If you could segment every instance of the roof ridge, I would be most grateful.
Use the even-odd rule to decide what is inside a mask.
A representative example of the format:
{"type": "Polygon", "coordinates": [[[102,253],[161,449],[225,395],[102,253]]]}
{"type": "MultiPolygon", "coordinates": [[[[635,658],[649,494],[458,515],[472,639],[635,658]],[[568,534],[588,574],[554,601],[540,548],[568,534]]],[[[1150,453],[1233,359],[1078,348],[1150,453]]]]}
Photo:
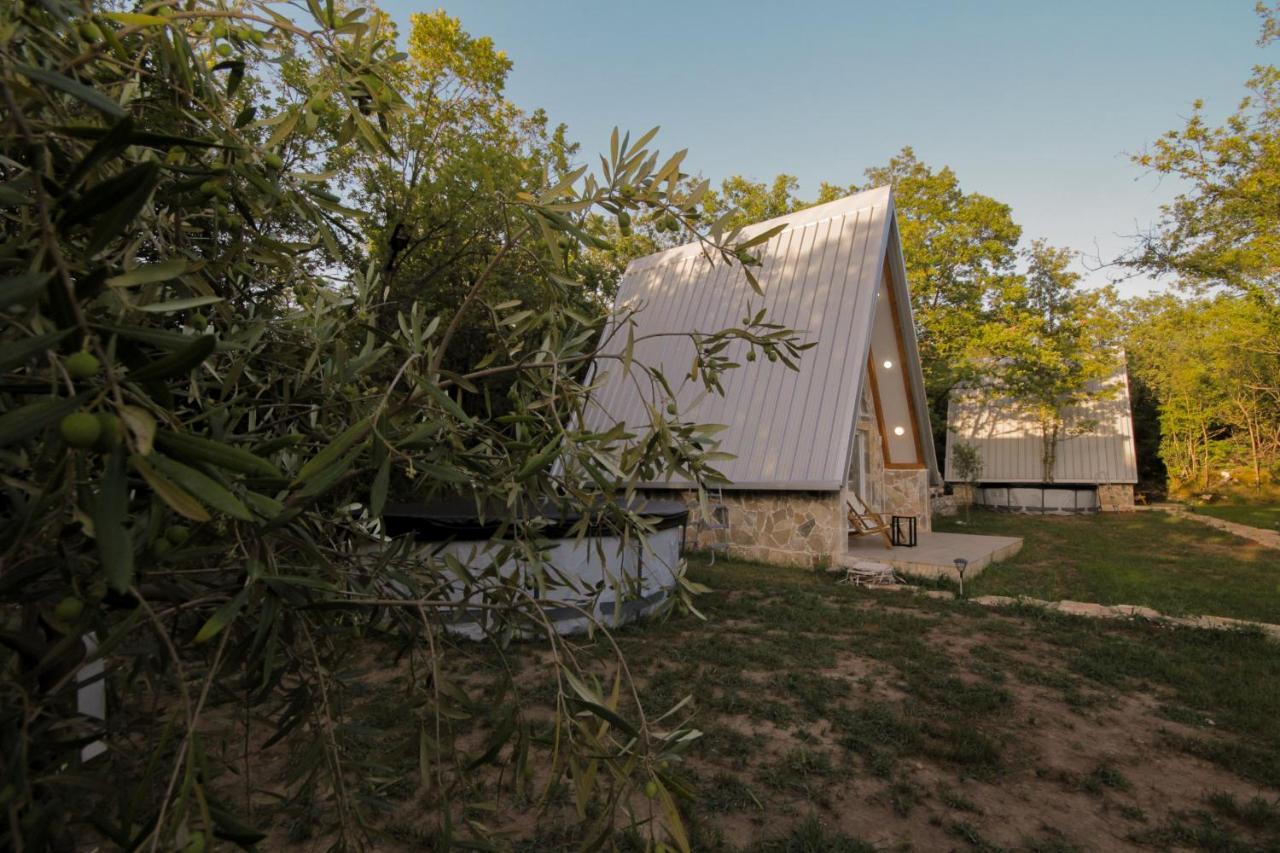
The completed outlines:
{"type": "MultiPolygon", "coordinates": [[[[787,226],[781,233],[797,228],[820,224],[834,218],[888,203],[892,197],[892,186],[886,184],[857,192],[841,198],[745,226],[740,233],[740,237],[745,240],[782,224],[787,226]]],[[[650,268],[703,253],[703,243],[695,240],[634,259],[628,265],[626,272],[650,268]]]]}

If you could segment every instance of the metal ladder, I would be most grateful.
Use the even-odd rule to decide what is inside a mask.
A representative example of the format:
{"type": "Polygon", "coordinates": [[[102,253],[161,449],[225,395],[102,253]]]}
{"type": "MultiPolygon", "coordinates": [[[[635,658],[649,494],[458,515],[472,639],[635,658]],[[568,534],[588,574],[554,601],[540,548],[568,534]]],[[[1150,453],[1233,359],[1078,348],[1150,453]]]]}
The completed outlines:
{"type": "Polygon", "coordinates": [[[710,518],[700,517],[698,528],[698,532],[707,531],[724,531],[723,534],[713,533],[713,540],[706,546],[711,553],[710,565],[714,565],[716,554],[720,552],[728,553],[729,545],[729,524],[728,507],[724,504],[722,489],[717,487],[714,492],[708,491],[710,518]]]}

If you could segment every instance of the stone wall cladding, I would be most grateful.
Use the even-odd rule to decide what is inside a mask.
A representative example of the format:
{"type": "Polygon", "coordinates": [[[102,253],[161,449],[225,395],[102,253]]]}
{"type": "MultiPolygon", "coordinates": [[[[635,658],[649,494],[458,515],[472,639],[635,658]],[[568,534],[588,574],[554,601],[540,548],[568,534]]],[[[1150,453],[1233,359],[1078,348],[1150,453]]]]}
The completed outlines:
{"type": "MultiPolygon", "coordinates": [[[[869,494],[858,496],[873,509],[885,516],[908,515],[917,517],[917,531],[930,531],[932,515],[928,474],[926,469],[898,469],[886,467],[883,442],[875,417],[859,417],[859,428],[867,431],[870,445],[870,463],[868,472],[869,494]]],[[[864,389],[863,409],[872,410],[872,400],[869,389],[864,389]]],[[[854,468],[858,460],[851,458],[850,483],[855,481],[854,468]]]]}
{"type": "Polygon", "coordinates": [[[1098,498],[1100,510],[1104,512],[1122,512],[1135,510],[1135,487],[1131,484],[1098,484],[1098,498]]]}
{"type": "MultiPolygon", "coordinates": [[[[701,550],[716,542],[728,540],[730,555],[746,560],[811,567],[832,563],[847,550],[848,530],[845,502],[848,496],[841,492],[771,491],[724,491],[723,501],[728,513],[729,530],[698,530],[699,513],[696,492],[685,492],[678,495],[691,509],[688,547],[701,550]]],[[[915,515],[919,533],[932,529],[927,471],[884,469],[883,515],[915,515]]]]}
{"type": "MultiPolygon", "coordinates": [[[[729,555],[748,560],[809,567],[835,563],[848,550],[847,491],[826,492],[767,490],[724,490],[723,503],[727,507],[729,555]]],[[[930,492],[927,469],[891,469],[884,466],[883,446],[875,419],[862,417],[859,424],[868,431],[870,455],[868,477],[871,494],[864,496],[881,515],[915,515],[918,533],[931,530],[930,492]]],[[[695,491],[675,493],[654,491],[653,497],[682,499],[691,509],[687,547],[702,550],[715,541],[724,541],[726,530],[698,531],[700,514],[695,491]]],[[[870,405],[869,392],[865,391],[867,409],[870,405]]]]}
{"type": "Polygon", "coordinates": [[[898,469],[886,468],[883,473],[884,477],[884,492],[882,513],[888,522],[890,515],[914,516],[918,519],[917,523],[919,531],[927,531],[931,529],[931,519],[928,474],[927,469],[898,469]]]}
{"type": "MultiPolygon", "coordinates": [[[[729,517],[728,543],[731,556],[754,561],[811,567],[831,561],[846,549],[847,523],[840,492],[740,491],[725,491],[722,498],[729,517]]],[[[698,531],[698,513],[696,492],[684,492],[679,497],[691,506],[688,545],[701,549],[725,536],[724,530],[698,531]]]]}
{"type": "Polygon", "coordinates": [[[955,495],[939,495],[931,497],[931,506],[933,515],[940,517],[949,517],[958,515],[958,505],[955,495]]]}
{"type": "MultiPolygon", "coordinates": [[[[881,510],[884,502],[885,478],[884,456],[882,438],[875,418],[861,418],[859,427],[867,430],[870,448],[868,477],[871,495],[860,496],[870,503],[872,509],[881,510]]],[[[867,405],[870,406],[870,396],[867,390],[868,400],[867,405]]],[[[849,481],[856,484],[851,475],[849,481]]],[[[855,461],[851,459],[851,464],[855,461]]]]}

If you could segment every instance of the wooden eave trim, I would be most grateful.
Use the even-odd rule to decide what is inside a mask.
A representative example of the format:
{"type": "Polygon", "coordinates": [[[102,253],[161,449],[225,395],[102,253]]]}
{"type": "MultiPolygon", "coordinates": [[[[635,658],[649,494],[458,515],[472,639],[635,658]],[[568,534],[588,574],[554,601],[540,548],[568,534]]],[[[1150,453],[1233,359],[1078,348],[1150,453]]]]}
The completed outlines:
{"type": "Polygon", "coordinates": [[[917,459],[916,463],[901,463],[902,467],[915,468],[926,468],[924,450],[921,439],[920,420],[910,382],[911,378],[909,373],[899,307],[893,283],[892,271],[887,257],[884,266],[884,281],[888,291],[889,305],[894,325],[895,341],[899,357],[899,368],[913,431],[913,442],[915,446],[917,459]]]}

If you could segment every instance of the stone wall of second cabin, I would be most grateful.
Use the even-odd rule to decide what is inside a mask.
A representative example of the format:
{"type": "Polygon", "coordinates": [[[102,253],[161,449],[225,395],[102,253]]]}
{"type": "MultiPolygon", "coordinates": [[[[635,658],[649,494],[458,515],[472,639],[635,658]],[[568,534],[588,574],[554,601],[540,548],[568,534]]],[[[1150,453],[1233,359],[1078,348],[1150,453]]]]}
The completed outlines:
{"type": "Polygon", "coordinates": [[[787,565],[818,567],[832,563],[846,548],[847,525],[842,496],[839,492],[736,490],[723,492],[723,505],[727,508],[728,530],[706,529],[701,526],[696,493],[688,492],[680,495],[691,507],[688,546],[703,550],[715,542],[727,542],[730,555],[741,559],[787,565]]]}
{"type": "Polygon", "coordinates": [[[1135,487],[1131,484],[1098,484],[1098,499],[1099,509],[1104,512],[1131,511],[1135,510],[1135,487]]]}

